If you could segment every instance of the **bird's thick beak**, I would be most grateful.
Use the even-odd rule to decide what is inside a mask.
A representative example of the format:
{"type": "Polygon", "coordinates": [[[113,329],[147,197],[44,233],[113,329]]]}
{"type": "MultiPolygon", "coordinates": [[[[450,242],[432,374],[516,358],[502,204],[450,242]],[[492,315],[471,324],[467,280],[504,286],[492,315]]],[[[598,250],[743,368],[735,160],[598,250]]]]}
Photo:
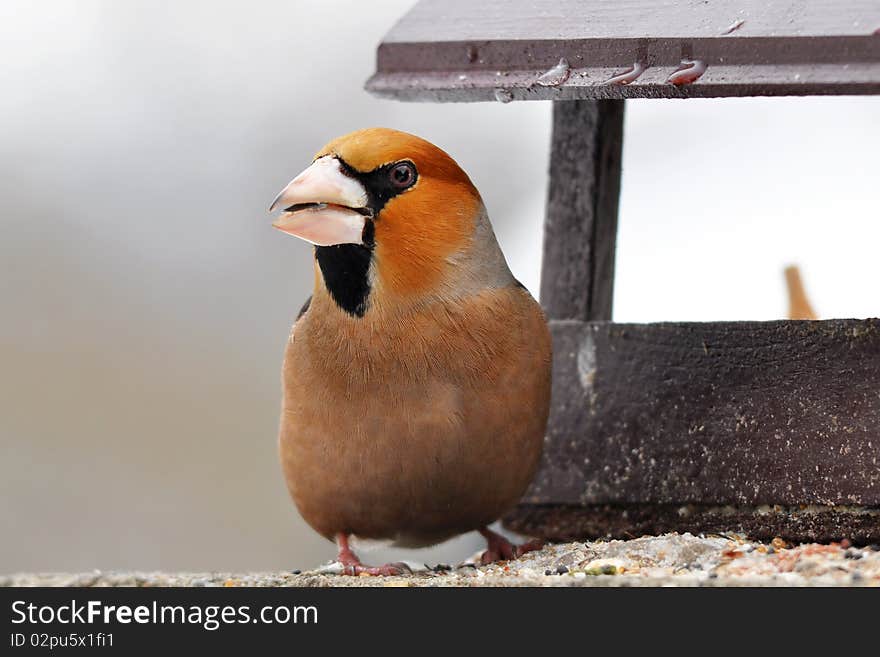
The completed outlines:
{"type": "Polygon", "coordinates": [[[342,172],[340,163],[335,157],[325,156],[318,159],[289,183],[278,195],[269,208],[270,213],[279,208],[285,209],[272,226],[318,246],[329,246],[341,244],[361,244],[366,219],[369,214],[366,190],[358,181],[342,172]]]}

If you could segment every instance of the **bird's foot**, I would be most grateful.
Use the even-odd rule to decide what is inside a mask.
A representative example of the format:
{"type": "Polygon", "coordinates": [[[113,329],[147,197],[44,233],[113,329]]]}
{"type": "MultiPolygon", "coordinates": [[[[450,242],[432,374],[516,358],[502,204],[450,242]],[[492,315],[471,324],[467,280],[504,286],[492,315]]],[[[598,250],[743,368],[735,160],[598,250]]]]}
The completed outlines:
{"type": "Polygon", "coordinates": [[[492,531],[487,528],[484,528],[479,531],[487,539],[487,550],[481,555],[481,564],[486,565],[500,561],[513,560],[518,558],[529,552],[539,550],[544,547],[544,541],[537,539],[518,545],[512,543],[498,533],[492,531]]]}
{"type": "Polygon", "coordinates": [[[337,544],[339,549],[337,559],[343,568],[342,574],[354,576],[364,575],[379,576],[397,576],[401,575],[412,574],[412,571],[408,565],[402,562],[391,563],[373,567],[364,565],[349,547],[347,535],[341,534],[337,536],[337,544]]]}
{"type": "Polygon", "coordinates": [[[412,571],[407,564],[400,562],[390,563],[379,566],[367,566],[359,562],[357,559],[355,563],[339,561],[343,566],[342,574],[354,576],[364,575],[379,576],[396,576],[412,574],[412,571]]]}

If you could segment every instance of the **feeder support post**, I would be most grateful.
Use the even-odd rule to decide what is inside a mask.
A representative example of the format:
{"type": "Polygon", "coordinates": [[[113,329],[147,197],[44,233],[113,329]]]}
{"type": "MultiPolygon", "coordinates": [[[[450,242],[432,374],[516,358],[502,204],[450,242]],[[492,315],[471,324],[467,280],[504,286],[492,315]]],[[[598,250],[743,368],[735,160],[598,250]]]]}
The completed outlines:
{"type": "Polygon", "coordinates": [[[540,297],[549,320],[611,320],[614,268],[621,171],[624,100],[575,100],[554,102],[548,199],[546,212],[540,297]]]}

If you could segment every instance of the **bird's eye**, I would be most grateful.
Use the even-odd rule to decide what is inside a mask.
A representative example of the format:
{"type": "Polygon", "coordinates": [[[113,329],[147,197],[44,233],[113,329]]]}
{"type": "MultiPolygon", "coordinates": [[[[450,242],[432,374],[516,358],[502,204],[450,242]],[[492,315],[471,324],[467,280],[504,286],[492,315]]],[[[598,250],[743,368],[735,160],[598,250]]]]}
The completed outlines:
{"type": "Polygon", "coordinates": [[[414,184],[416,177],[416,171],[414,165],[409,162],[401,162],[394,165],[390,170],[389,175],[391,184],[397,189],[402,190],[407,188],[414,184]]]}

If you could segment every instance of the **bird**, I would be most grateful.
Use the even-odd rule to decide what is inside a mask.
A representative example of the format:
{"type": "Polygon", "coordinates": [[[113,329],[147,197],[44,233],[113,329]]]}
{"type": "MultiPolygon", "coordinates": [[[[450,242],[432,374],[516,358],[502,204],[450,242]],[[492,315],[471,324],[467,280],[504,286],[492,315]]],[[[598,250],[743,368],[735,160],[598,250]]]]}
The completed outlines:
{"type": "Polygon", "coordinates": [[[415,135],[387,128],[367,128],[338,137],[319,150],[309,166],[286,186],[270,205],[270,212],[281,210],[272,226],[313,245],[314,288],[292,327],[283,358],[279,453],[286,486],[302,518],[320,535],[335,543],[344,574],[393,575],[408,571],[403,562],[367,567],[353,551],[354,539],[407,548],[425,547],[476,529],[487,539],[482,564],[515,558],[543,544],[534,540],[516,546],[488,526],[519,501],[533,478],[541,456],[550,405],[551,338],[541,306],[511,272],[498,243],[481,196],[467,174],[444,150],[415,135]]]}

